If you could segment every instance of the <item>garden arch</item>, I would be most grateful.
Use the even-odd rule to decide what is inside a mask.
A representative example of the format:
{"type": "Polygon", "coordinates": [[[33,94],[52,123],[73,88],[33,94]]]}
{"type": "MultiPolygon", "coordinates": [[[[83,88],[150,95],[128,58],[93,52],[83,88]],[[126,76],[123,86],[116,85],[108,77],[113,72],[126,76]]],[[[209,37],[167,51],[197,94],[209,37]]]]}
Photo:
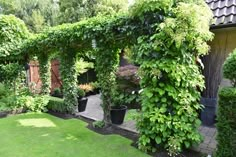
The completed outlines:
{"type": "Polygon", "coordinates": [[[209,48],[206,42],[212,38],[212,34],[209,31],[209,23],[213,15],[203,0],[138,0],[131,9],[129,14],[112,16],[113,17],[96,17],[73,24],[66,24],[55,27],[34,37],[23,44],[20,50],[24,53],[33,55],[37,55],[39,59],[44,93],[49,93],[49,64],[48,59],[51,54],[59,51],[61,62],[61,75],[64,87],[65,100],[68,111],[72,111],[77,102],[75,89],[76,85],[75,68],[74,70],[75,57],[78,52],[82,57],[86,51],[96,56],[96,70],[98,74],[98,79],[102,89],[102,95],[104,110],[104,120],[109,123],[109,107],[111,103],[111,88],[115,82],[115,77],[114,73],[118,63],[118,50],[128,46],[133,46],[137,52],[136,59],[140,66],[141,87],[143,88],[142,97],[142,110],[143,114],[139,117],[138,124],[138,128],[140,133],[139,148],[146,151],[154,150],[156,145],[161,143],[173,154],[180,151],[184,147],[188,147],[201,141],[201,137],[197,130],[200,124],[198,119],[197,110],[201,108],[198,102],[200,95],[200,91],[204,86],[203,77],[200,73],[196,61],[200,55],[206,54],[209,48]]]}

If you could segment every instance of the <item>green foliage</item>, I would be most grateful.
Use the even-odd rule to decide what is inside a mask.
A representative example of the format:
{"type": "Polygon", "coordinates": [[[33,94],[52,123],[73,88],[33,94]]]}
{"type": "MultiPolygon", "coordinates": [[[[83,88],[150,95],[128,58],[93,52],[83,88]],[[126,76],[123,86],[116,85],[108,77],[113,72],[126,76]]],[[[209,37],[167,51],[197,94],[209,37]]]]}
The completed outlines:
{"type": "Polygon", "coordinates": [[[103,128],[105,126],[105,122],[103,121],[96,121],[92,123],[93,127],[96,128],[103,128]]]}
{"type": "Polygon", "coordinates": [[[100,0],[95,7],[95,14],[98,15],[110,15],[114,14],[118,12],[127,12],[128,10],[128,0],[100,0]]]}
{"type": "Polygon", "coordinates": [[[64,100],[60,98],[54,97],[50,97],[47,107],[47,109],[55,112],[63,113],[67,113],[67,109],[65,105],[64,104],[64,100]]]}
{"type": "Polygon", "coordinates": [[[1,62],[5,61],[4,62],[11,60],[15,61],[16,60],[20,60],[24,59],[24,55],[15,50],[20,47],[20,46],[23,42],[25,40],[30,36],[30,34],[25,25],[23,21],[19,19],[12,15],[0,15],[0,60],[1,62]]]}
{"type": "Polygon", "coordinates": [[[129,108],[139,108],[140,103],[141,105],[140,98],[140,94],[137,92],[140,90],[140,86],[139,83],[140,79],[138,75],[138,67],[131,65],[125,65],[127,66],[119,67],[117,72],[116,73],[117,79],[116,77],[117,86],[115,90],[114,89],[113,97],[114,105],[118,104],[119,105],[125,105],[129,108]]]}
{"type": "Polygon", "coordinates": [[[53,94],[56,95],[61,95],[62,93],[61,89],[59,88],[54,88],[53,94]]]}
{"type": "Polygon", "coordinates": [[[11,90],[12,86],[8,86],[5,84],[0,83],[0,102],[2,106],[2,111],[4,107],[5,108],[11,111],[19,109],[24,109],[28,111],[37,112],[43,112],[47,111],[46,108],[46,107],[48,103],[48,96],[42,95],[33,95],[30,93],[28,88],[24,86],[14,91],[16,89],[12,89],[11,90]]]}
{"type": "Polygon", "coordinates": [[[65,0],[60,0],[60,13],[61,11],[60,18],[60,22],[63,23],[72,23],[80,21],[84,19],[98,15],[110,15],[114,14],[118,12],[123,12],[127,11],[128,7],[128,0],[98,0],[100,1],[92,0],[69,0],[71,1],[65,0]]]}
{"type": "Polygon", "coordinates": [[[23,66],[18,64],[19,63],[11,63],[4,65],[5,64],[0,64],[0,82],[4,82],[10,85],[10,84],[14,84],[21,75],[23,71],[23,66]]]}
{"type": "Polygon", "coordinates": [[[17,6],[15,6],[13,1],[5,0],[0,0],[0,7],[1,5],[0,10],[0,14],[11,14],[16,8],[15,7],[17,6]]]}
{"type": "Polygon", "coordinates": [[[104,117],[104,122],[109,124],[110,118],[110,107],[112,104],[112,89],[116,87],[116,72],[119,59],[118,54],[119,50],[131,45],[135,45],[135,59],[140,66],[139,74],[141,79],[142,97],[142,113],[138,120],[138,128],[140,133],[139,148],[145,151],[154,151],[157,146],[164,146],[170,153],[170,155],[175,155],[183,149],[201,141],[201,137],[198,131],[200,123],[198,119],[198,111],[202,106],[198,103],[200,96],[200,92],[204,87],[203,77],[200,72],[200,68],[195,64],[199,57],[207,53],[209,48],[206,42],[212,38],[212,33],[209,32],[209,24],[212,18],[212,14],[210,10],[203,0],[139,0],[133,7],[129,14],[100,17],[96,17],[73,24],[66,24],[48,30],[25,42],[19,50],[19,52],[39,55],[45,54],[49,55],[56,51],[60,51],[61,67],[61,77],[63,81],[64,104],[67,112],[73,113],[77,104],[76,93],[77,95],[76,87],[77,83],[75,66],[76,60],[76,53],[82,56],[89,51],[90,55],[96,58],[95,68],[101,90],[103,103],[104,117]]]}
{"type": "Polygon", "coordinates": [[[68,113],[75,113],[76,111],[76,107],[78,103],[77,96],[77,78],[75,66],[76,60],[76,55],[74,50],[72,49],[66,49],[64,48],[62,52],[64,53],[62,55],[61,53],[60,62],[60,71],[61,77],[63,84],[63,90],[64,100],[64,104],[68,113]]]}
{"type": "Polygon", "coordinates": [[[77,90],[77,95],[81,98],[85,96],[85,91],[82,89],[78,87],[77,90]]]}
{"type": "Polygon", "coordinates": [[[12,109],[10,105],[12,102],[13,101],[9,101],[9,97],[13,94],[12,93],[9,89],[5,84],[0,83],[0,111],[10,111],[12,109]]]}
{"type": "Polygon", "coordinates": [[[216,157],[231,157],[235,156],[236,152],[236,135],[235,137],[236,130],[235,125],[236,127],[236,121],[235,123],[236,115],[236,89],[234,88],[230,88],[224,87],[226,88],[222,88],[219,92],[219,105],[217,113],[217,128],[218,132],[217,137],[217,143],[218,141],[217,148],[216,157]]]}
{"type": "Polygon", "coordinates": [[[18,96],[16,102],[17,107],[22,107],[26,108],[26,110],[34,112],[45,112],[47,111],[46,106],[47,106],[49,101],[49,97],[44,95],[38,96],[33,96],[21,95],[23,96],[18,96]]]}
{"type": "Polygon", "coordinates": [[[152,1],[140,0],[134,8],[133,15],[141,17],[144,15],[142,13],[148,14],[153,10],[160,10],[169,13],[165,15],[165,19],[161,24],[156,26],[156,30],[152,34],[139,37],[136,49],[138,53],[137,58],[138,63],[141,64],[139,73],[141,78],[141,88],[143,88],[142,97],[142,113],[138,120],[138,129],[140,133],[139,144],[139,148],[145,151],[155,151],[156,145],[163,146],[168,150],[170,155],[176,155],[185,148],[189,148],[194,144],[201,142],[202,139],[198,129],[200,125],[200,120],[198,120],[198,112],[201,106],[198,102],[200,97],[200,92],[204,86],[204,81],[199,68],[196,64],[196,61],[199,56],[208,52],[207,41],[212,38],[212,33],[209,32],[209,22],[213,16],[210,11],[204,3],[200,6],[198,2],[173,3],[173,1],[168,0],[158,1],[161,3],[155,3],[156,1],[152,1]]]}
{"type": "Polygon", "coordinates": [[[58,24],[58,17],[60,13],[59,8],[57,1],[47,0],[6,0],[0,0],[0,4],[2,8],[2,13],[5,14],[12,14],[21,19],[24,21],[29,29],[34,32],[39,32],[43,29],[48,26],[54,26],[58,24]]]}
{"type": "Polygon", "coordinates": [[[224,77],[230,80],[231,80],[233,86],[236,87],[236,50],[234,50],[233,53],[232,52],[226,60],[223,66],[223,71],[224,77]]]}
{"type": "Polygon", "coordinates": [[[94,68],[94,64],[90,62],[87,62],[82,59],[78,59],[80,60],[76,61],[76,66],[75,64],[76,68],[76,72],[79,76],[80,75],[87,72],[89,69],[93,69],[94,68]]]}
{"type": "Polygon", "coordinates": [[[3,102],[0,101],[0,112],[4,112],[11,111],[11,108],[3,102]]]}
{"type": "Polygon", "coordinates": [[[41,55],[40,54],[38,58],[39,60],[39,67],[40,77],[42,81],[42,86],[41,93],[45,94],[49,94],[50,93],[51,81],[51,66],[49,58],[49,56],[42,54],[41,55]]]}
{"type": "Polygon", "coordinates": [[[140,115],[140,111],[135,109],[130,109],[130,111],[129,109],[125,115],[125,121],[132,121],[137,120],[137,119],[140,115]]]}
{"type": "Polygon", "coordinates": [[[104,121],[107,123],[111,122],[110,121],[110,107],[112,104],[112,97],[113,89],[115,88],[116,84],[116,78],[115,71],[117,70],[119,59],[118,50],[105,50],[101,49],[100,51],[104,52],[105,51],[110,51],[108,52],[103,54],[105,55],[100,55],[96,56],[96,63],[95,70],[96,70],[99,83],[101,90],[102,95],[101,96],[103,103],[102,108],[103,106],[104,116],[104,121]]]}
{"type": "Polygon", "coordinates": [[[91,85],[93,89],[99,89],[100,87],[99,82],[95,81],[96,82],[91,82],[90,85],[91,85]]]}
{"type": "Polygon", "coordinates": [[[138,106],[141,102],[140,101],[140,97],[139,93],[135,91],[123,90],[118,87],[116,87],[112,92],[112,104],[113,106],[117,106],[126,105],[129,109],[129,105],[130,106],[136,105],[133,107],[138,108],[138,106]]]}
{"type": "Polygon", "coordinates": [[[0,83],[0,99],[4,98],[5,97],[9,94],[9,89],[7,88],[6,87],[3,83],[0,83]]]}

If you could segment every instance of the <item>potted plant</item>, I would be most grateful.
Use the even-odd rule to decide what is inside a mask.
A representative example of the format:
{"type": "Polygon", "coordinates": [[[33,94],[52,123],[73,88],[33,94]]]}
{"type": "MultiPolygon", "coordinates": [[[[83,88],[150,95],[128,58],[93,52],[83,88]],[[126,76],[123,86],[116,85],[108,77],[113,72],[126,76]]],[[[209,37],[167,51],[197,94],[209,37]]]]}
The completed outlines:
{"type": "Polygon", "coordinates": [[[80,84],[79,87],[81,89],[85,92],[85,96],[90,96],[92,94],[93,90],[93,86],[90,84],[80,84]]]}
{"type": "Polygon", "coordinates": [[[90,85],[92,86],[93,90],[93,94],[99,94],[100,87],[98,82],[96,80],[95,82],[91,82],[90,85]]]}
{"type": "Polygon", "coordinates": [[[79,88],[77,88],[77,92],[78,106],[78,111],[80,112],[84,112],[86,108],[87,104],[88,98],[85,97],[85,93],[83,89],[79,88]]]}
{"type": "Polygon", "coordinates": [[[124,104],[123,99],[124,101],[124,96],[123,94],[119,94],[117,91],[116,94],[113,95],[112,98],[113,103],[110,110],[111,120],[111,121],[113,124],[117,124],[119,125],[123,123],[125,115],[127,108],[128,107],[122,104],[124,104]]]}

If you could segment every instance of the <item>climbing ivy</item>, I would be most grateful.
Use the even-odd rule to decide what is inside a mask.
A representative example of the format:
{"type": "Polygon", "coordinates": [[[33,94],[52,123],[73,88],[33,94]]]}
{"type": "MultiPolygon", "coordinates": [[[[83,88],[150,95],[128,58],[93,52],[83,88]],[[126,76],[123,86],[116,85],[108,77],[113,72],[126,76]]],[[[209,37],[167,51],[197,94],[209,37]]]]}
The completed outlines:
{"type": "Polygon", "coordinates": [[[63,48],[61,52],[60,59],[60,73],[63,85],[63,89],[64,101],[68,113],[75,113],[76,111],[76,107],[78,103],[77,96],[77,78],[75,66],[76,60],[76,54],[74,49],[68,48],[63,48]]]}
{"type": "MultiPolygon", "coordinates": [[[[138,51],[137,61],[141,64],[140,68],[141,86],[143,88],[142,97],[142,113],[138,121],[138,129],[140,134],[139,143],[139,148],[145,151],[156,151],[156,145],[163,146],[169,151],[170,155],[176,155],[184,148],[188,148],[197,143],[201,142],[202,138],[198,131],[201,122],[198,118],[198,113],[202,106],[199,104],[200,94],[204,87],[204,79],[200,72],[200,68],[196,64],[200,55],[206,54],[209,48],[206,42],[212,38],[212,35],[209,31],[209,22],[212,18],[211,13],[205,4],[193,1],[188,3],[170,3],[172,6],[165,18],[164,22],[157,26],[154,34],[139,37],[136,47],[138,51]]],[[[165,4],[163,0],[163,6],[165,4]]]]}
{"type": "Polygon", "coordinates": [[[96,61],[95,70],[96,70],[99,83],[99,84],[101,88],[102,97],[101,95],[102,101],[102,105],[104,113],[104,119],[105,123],[110,123],[110,109],[112,102],[112,91],[115,87],[116,83],[116,77],[115,73],[117,69],[119,61],[119,57],[118,52],[120,52],[116,49],[112,50],[109,49],[105,50],[99,49],[100,52],[104,52],[103,53],[103,55],[97,55],[96,57],[96,61]],[[105,51],[110,51],[106,53],[105,52],[104,54],[105,51]]]}
{"type": "Polygon", "coordinates": [[[43,54],[42,54],[38,56],[39,65],[39,69],[40,77],[41,81],[43,82],[42,85],[41,93],[45,94],[49,94],[50,93],[51,81],[51,66],[49,56],[50,58],[50,56],[43,54]]]}
{"type": "Polygon", "coordinates": [[[23,52],[18,50],[23,42],[31,36],[31,35],[27,29],[23,21],[19,19],[12,15],[0,15],[0,82],[3,82],[13,88],[16,93],[17,89],[21,86],[24,81],[22,78],[25,78],[24,67],[28,57],[27,54],[23,54],[23,52]]]}
{"type": "Polygon", "coordinates": [[[31,35],[28,30],[23,21],[19,19],[12,15],[0,15],[0,62],[4,62],[4,64],[8,63],[10,61],[16,61],[23,60],[26,58],[25,57],[22,53],[22,51],[19,51],[17,50],[24,41],[25,40],[31,36],[31,35]]]}
{"type": "Polygon", "coordinates": [[[76,55],[83,56],[84,53],[92,52],[96,59],[96,64],[95,68],[98,74],[98,79],[101,86],[104,114],[104,120],[109,123],[109,117],[110,105],[112,104],[111,95],[112,89],[115,85],[115,77],[114,73],[118,63],[118,50],[128,46],[134,46],[135,58],[140,65],[140,69],[139,73],[143,90],[142,95],[142,113],[138,121],[138,129],[140,133],[139,148],[145,151],[151,151],[155,150],[157,146],[162,146],[169,150],[170,155],[175,155],[183,149],[201,141],[201,137],[197,129],[200,124],[198,117],[198,110],[202,108],[198,103],[200,96],[200,92],[204,87],[203,77],[197,64],[200,56],[206,54],[209,48],[206,42],[212,38],[212,34],[209,31],[209,25],[213,14],[203,0],[137,0],[130,10],[128,14],[120,14],[112,16],[102,17],[96,17],[73,24],[66,24],[52,28],[30,39],[17,50],[22,53],[34,54],[40,56],[42,53],[46,55],[59,51],[60,52],[61,72],[61,77],[63,81],[63,89],[65,104],[68,108],[68,112],[73,113],[77,104],[76,93],[75,61],[76,55]]]}

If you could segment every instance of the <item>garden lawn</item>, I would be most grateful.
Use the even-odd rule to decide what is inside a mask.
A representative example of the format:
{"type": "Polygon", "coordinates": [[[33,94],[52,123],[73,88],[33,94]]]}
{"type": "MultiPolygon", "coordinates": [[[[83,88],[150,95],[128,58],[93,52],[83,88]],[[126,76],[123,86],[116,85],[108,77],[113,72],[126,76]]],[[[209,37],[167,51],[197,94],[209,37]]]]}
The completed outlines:
{"type": "Polygon", "coordinates": [[[47,114],[41,113],[29,113],[27,114],[18,115],[0,119],[0,155],[3,157],[145,157],[149,156],[145,154],[131,146],[132,141],[118,135],[101,135],[94,132],[86,128],[87,123],[77,119],[64,120],[47,114]]]}

